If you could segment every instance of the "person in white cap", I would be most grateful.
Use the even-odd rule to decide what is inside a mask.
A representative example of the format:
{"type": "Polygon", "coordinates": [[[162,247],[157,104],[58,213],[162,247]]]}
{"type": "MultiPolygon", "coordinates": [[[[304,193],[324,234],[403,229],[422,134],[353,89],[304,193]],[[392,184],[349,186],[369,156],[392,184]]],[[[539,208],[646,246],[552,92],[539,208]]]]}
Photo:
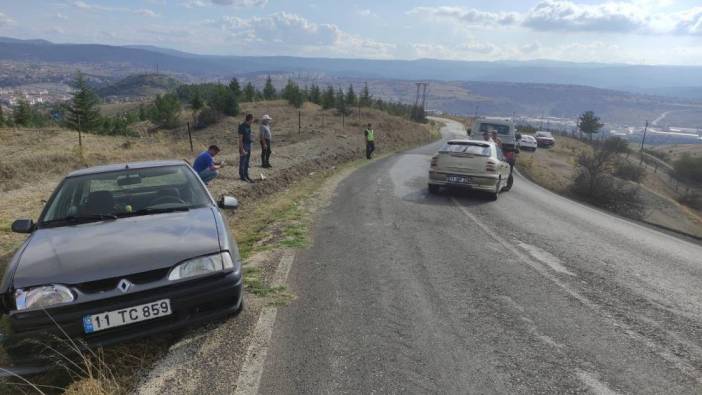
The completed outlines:
{"type": "Polygon", "coordinates": [[[267,113],[261,118],[260,133],[260,142],[262,151],[261,155],[262,163],[262,168],[271,168],[270,162],[271,148],[271,123],[272,119],[267,113]]]}

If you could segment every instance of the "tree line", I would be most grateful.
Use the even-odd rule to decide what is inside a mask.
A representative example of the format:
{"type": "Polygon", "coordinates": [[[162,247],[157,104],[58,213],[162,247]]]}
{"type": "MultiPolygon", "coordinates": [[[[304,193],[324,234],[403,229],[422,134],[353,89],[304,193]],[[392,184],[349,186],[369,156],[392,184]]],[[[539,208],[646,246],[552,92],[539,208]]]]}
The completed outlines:
{"type": "Polygon", "coordinates": [[[30,106],[28,102],[21,100],[13,109],[12,114],[6,116],[0,107],[0,126],[42,127],[48,124],[55,124],[75,130],[106,135],[126,135],[135,134],[128,127],[135,122],[149,120],[159,127],[166,128],[175,128],[181,124],[180,116],[184,107],[188,107],[192,113],[192,120],[194,128],[204,128],[218,122],[223,116],[237,116],[240,111],[240,103],[283,99],[296,108],[301,108],[307,102],[316,104],[325,110],[334,109],[337,115],[347,116],[352,114],[356,108],[373,108],[398,116],[406,117],[419,122],[425,122],[424,111],[408,104],[383,100],[372,96],[366,83],[358,94],[351,83],[346,90],[329,85],[324,88],[316,84],[301,86],[290,78],[284,87],[279,91],[275,88],[269,75],[262,90],[258,89],[250,80],[243,87],[235,77],[227,84],[213,83],[183,84],[173,92],[157,95],[151,103],[140,105],[138,109],[111,116],[101,114],[98,107],[100,99],[87,84],[84,75],[78,71],[72,85],[73,91],[71,100],[46,109],[30,106]]]}

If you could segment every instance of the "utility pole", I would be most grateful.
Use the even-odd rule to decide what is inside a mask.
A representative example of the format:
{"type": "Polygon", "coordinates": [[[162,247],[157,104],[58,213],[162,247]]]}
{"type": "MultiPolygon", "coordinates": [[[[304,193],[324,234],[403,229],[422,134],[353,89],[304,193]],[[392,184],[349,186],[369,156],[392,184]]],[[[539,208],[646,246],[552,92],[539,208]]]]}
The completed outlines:
{"type": "Polygon", "coordinates": [[[641,165],[643,161],[644,147],[646,135],[647,133],[648,121],[646,121],[643,135],[641,144],[640,153],[641,157],[640,161],[640,165],[641,165]]]}

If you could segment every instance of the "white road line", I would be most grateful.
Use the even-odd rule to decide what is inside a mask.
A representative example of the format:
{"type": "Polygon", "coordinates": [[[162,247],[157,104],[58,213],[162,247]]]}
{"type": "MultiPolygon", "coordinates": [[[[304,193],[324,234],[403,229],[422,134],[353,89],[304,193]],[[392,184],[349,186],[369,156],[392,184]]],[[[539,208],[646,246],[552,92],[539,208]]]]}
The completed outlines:
{"type": "Polygon", "coordinates": [[[549,266],[553,270],[557,272],[566,274],[572,276],[577,276],[567,269],[562,263],[559,258],[548,252],[540,248],[527,243],[522,242],[517,239],[517,244],[523,249],[527,251],[532,257],[541,262],[549,266]]]}
{"type": "MultiPolygon", "coordinates": [[[[256,326],[252,335],[252,339],[247,351],[245,359],[237,381],[235,394],[248,395],[253,395],[258,394],[259,386],[265,363],[277,315],[277,308],[272,306],[268,306],[263,308],[256,326]]],[[[275,272],[272,279],[272,284],[275,286],[285,285],[293,262],[295,257],[294,251],[286,250],[283,255],[275,272]]]]}
{"type": "Polygon", "coordinates": [[[594,374],[582,370],[578,370],[577,373],[578,378],[586,385],[587,385],[591,392],[597,395],[615,395],[620,393],[611,389],[604,383],[597,378],[594,374]]]}

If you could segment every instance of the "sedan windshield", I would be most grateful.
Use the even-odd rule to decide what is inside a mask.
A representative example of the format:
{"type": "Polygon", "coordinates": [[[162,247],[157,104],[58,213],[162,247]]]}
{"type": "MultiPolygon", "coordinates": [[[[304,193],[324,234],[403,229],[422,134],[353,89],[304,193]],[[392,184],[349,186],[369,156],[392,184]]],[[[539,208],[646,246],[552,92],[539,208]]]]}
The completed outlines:
{"type": "Polygon", "coordinates": [[[61,225],[67,223],[86,222],[113,219],[127,216],[144,215],[175,211],[183,211],[206,205],[211,202],[203,188],[186,165],[177,165],[139,169],[127,169],[111,172],[91,174],[67,178],[59,187],[48,204],[40,221],[40,225],[61,225]]]}

